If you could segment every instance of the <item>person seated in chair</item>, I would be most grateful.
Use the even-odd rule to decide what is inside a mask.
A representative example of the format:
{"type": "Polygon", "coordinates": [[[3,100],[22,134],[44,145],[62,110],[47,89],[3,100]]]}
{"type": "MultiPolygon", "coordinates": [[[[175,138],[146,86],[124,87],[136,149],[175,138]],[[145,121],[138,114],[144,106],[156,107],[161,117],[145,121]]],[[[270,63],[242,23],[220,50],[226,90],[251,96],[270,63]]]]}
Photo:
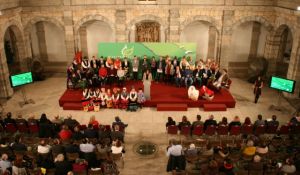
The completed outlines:
{"type": "Polygon", "coordinates": [[[221,76],[218,78],[213,82],[213,86],[218,90],[220,90],[222,86],[222,85],[226,85],[229,78],[227,72],[226,68],[225,70],[224,68],[221,72],[221,76]]]}
{"type": "Polygon", "coordinates": [[[119,89],[117,88],[113,88],[112,100],[113,104],[113,108],[117,109],[118,107],[119,109],[120,100],[120,96],[119,89]]]}
{"type": "Polygon", "coordinates": [[[199,91],[194,87],[196,86],[190,86],[188,90],[188,95],[189,99],[194,100],[192,101],[197,101],[199,97],[199,91]]]}
{"type": "Polygon", "coordinates": [[[204,99],[209,101],[213,100],[214,96],[214,91],[211,90],[204,85],[200,88],[200,96],[204,99]]]}
{"type": "Polygon", "coordinates": [[[186,69],[184,71],[184,78],[185,86],[188,88],[189,87],[193,84],[192,71],[190,68],[190,66],[186,66],[186,69]]]}
{"type": "Polygon", "coordinates": [[[139,88],[137,95],[137,102],[140,108],[142,108],[146,100],[145,94],[144,93],[142,89],[143,88],[139,88]]]}
{"type": "Polygon", "coordinates": [[[194,70],[193,73],[193,74],[195,85],[196,87],[198,85],[200,88],[202,84],[202,71],[200,63],[197,67],[198,68],[194,70]]]}
{"type": "Polygon", "coordinates": [[[178,128],[180,131],[182,127],[185,126],[191,126],[190,120],[189,122],[186,116],[184,116],[183,115],[182,120],[180,123],[179,121],[178,128]]]}
{"type": "Polygon", "coordinates": [[[129,101],[129,95],[127,91],[126,87],[123,87],[123,89],[120,95],[121,100],[120,103],[120,108],[123,109],[127,109],[129,101]]]}
{"type": "Polygon", "coordinates": [[[134,87],[133,86],[129,94],[129,101],[128,110],[132,110],[135,111],[137,106],[137,98],[138,96],[136,91],[134,87]]]}
{"type": "Polygon", "coordinates": [[[101,81],[101,86],[104,86],[106,84],[108,73],[108,71],[104,64],[102,64],[99,70],[99,74],[98,72],[100,83],[101,81]]]}
{"type": "Polygon", "coordinates": [[[204,123],[204,129],[205,131],[207,127],[213,125],[213,126],[217,126],[217,123],[215,119],[214,121],[214,117],[215,116],[211,115],[210,114],[209,119],[207,119],[204,123]]]}

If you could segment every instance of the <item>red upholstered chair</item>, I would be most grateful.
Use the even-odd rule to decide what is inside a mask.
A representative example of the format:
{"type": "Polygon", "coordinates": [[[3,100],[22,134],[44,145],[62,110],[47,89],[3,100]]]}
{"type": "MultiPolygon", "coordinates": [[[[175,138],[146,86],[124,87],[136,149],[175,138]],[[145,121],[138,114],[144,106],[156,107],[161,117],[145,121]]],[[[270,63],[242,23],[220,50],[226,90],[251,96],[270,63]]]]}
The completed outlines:
{"type": "Polygon", "coordinates": [[[29,123],[28,128],[29,128],[29,132],[33,134],[35,134],[39,132],[39,128],[37,124],[33,123],[29,123]]]}
{"type": "Polygon", "coordinates": [[[265,125],[260,125],[256,127],[254,131],[254,134],[257,135],[261,135],[265,133],[266,127],[265,125]]]}
{"type": "Polygon", "coordinates": [[[214,136],[216,131],[216,127],[213,125],[208,125],[204,133],[206,134],[204,135],[210,136],[214,136]]]}
{"type": "Polygon", "coordinates": [[[17,128],[19,132],[24,133],[28,133],[29,130],[26,124],[24,123],[17,123],[17,128]]]}
{"type": "Polygon", "coordinates": [[[181,135],[189,136],[191,132],[191,126],[182,126],[180,132],[181,135]]]}
{"type": "Polygon", "coordinates": [[[234,137],[233,142],[234,145],[236,138],[236,137],[240,136],[241,132],[241,126],[237,126],[239,125],[235,126],[231,126],[230,131],[229,131],[231,136],[233,136],[234,137]]]}
{"type": "Polygon", "coordinates": [[[203,125],[198,125],[194,127],[192,131],[192,134],[198,136],[204,135],[203,134],[203,125]]]}
{"type": "Polygon", "coordinates": [[[276,134],[277,132],[278,126],[274,125],[270,125],[272,126],[267,126],[266,133],[269,134],[276,134]]]}
{"type": "Polygon", "coordinates": [[[242,134],[248,134],[246,135],[252,134],[253,130],[253,125],[243,125],[242,128],[242,134]]]}
{"type": "Polygon", "coordinates": [[[12,123],[7,123],[5,127],[5,131],[9,133],[15,133],[17,130],[16,126],[12,123]]]}
{"type": "Polygon", "coordinates": [[[99,130],[99,125],[93,125],[93,129],[95,130],[99,130]]]}
{"type": "Polygon", "coordinates": [[[221,135],[225,136],[223,135],[228,135],[228,125],[219,125],[217,129],[217,134],[221,136],[221,135]]]}
{"type": "Polygon", "coordinates": [[[168,134],[177,135],[178,131],[178,127],[175,125],[171,125],[167,127],[167,132],[168,134]]]}
{"type": "Polygon", "coordinates": [[[88,128],[87,127],[86,125],[79,125],[80,130],[84,130],[88,128]]]}
{"type": "Polygon", "coordinates": [[[287,125],[282,125],[279,130],[279,134],[282,135],[288,135],[290,130],[290,127],[287,125]]]}

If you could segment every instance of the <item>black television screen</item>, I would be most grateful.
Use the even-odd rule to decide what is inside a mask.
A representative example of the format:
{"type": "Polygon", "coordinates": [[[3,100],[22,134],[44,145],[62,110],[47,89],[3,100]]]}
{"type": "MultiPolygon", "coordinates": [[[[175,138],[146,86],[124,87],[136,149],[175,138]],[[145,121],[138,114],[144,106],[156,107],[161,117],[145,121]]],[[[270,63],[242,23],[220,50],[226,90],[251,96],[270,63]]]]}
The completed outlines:
{"type": "Polygon", "coordinates": [[[31,83],[33,82],[32,73],[30,72],[27,72],[23,73],[10,76],[11,86],[14,87],[15,87],[31,83]]]}
{"type": "Polygon", "coordinates": [[[294,92],[295,84],[296,82],[293,80],[283,78],[272,76],[271,79],[270,87],[274,89],[290,93],[293,93],[294,92]]]}

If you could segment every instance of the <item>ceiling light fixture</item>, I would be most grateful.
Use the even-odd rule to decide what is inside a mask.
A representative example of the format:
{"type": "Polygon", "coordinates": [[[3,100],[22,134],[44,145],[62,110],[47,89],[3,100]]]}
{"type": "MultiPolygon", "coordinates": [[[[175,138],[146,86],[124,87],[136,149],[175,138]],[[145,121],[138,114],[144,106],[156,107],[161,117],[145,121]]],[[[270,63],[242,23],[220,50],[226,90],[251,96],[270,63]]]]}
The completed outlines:
{"type": "Polygon", "coordinates": [[[300,11],[300,6],[298,6],[297,9],[297,11],[300,11]]]}

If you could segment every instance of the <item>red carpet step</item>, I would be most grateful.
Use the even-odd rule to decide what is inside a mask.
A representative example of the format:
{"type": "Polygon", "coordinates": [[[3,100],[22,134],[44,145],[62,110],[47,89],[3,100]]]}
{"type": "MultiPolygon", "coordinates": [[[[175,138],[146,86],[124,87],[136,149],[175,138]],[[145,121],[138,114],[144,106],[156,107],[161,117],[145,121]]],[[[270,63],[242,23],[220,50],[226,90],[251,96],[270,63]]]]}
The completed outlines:
{"type": "Polygon", "coordinates": [[[157,111],[187,111],[188,107],[187,104],[179,104],[181,103],[177,104],[165,103],[163,104],[157,104],[157,111]]]}
{"type": "Polygon", "coordinates": [[[227,109],[226,105],[224,104],[205,104],[203,105],[204,107],[204,111],[226,111],[227,109]]]}

